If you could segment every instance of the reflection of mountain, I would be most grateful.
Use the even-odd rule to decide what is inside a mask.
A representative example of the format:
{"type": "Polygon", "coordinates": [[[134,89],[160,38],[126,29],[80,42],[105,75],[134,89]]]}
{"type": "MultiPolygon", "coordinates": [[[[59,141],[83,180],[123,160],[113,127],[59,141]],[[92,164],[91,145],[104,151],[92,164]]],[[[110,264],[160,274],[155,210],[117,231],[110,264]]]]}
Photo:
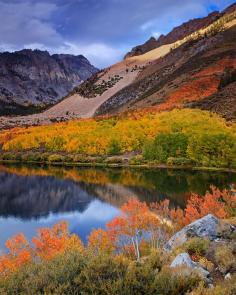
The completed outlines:
{"type": "Polygon", "coordinates": [[[116,207],[120,207],[131,198],[136,198],[140,200],[140,201],[144,201],[148,203],[155,202],[166,199],[170,199],[171,203],[177,206],[183,207],[187,198],[185,197],[186,193],[180,195],[176,194],[168,194],[160,192],[156,189],[150,189],[137,186],[131,187],[127,187],[117,184],[106,184],[102,185],[92,184],[94,185],[83,184],[83,186],[86,186],[88,191],[95,195],[99,199],[110,204],[116,207]]]}
{"type": "Polygon", "coordinates": [[[4,173],[0,173],[0,215],[6,217],[10,216],[19,217],[23,219],[38,218],[43,216],[47,216],[50,212],[54,213],[63,212],[78,211],[83,212],[91,201],[94,198],[72,181],[68,180],[60,180],[53,177],[27,176],[18,176],[14,174],[4,173]]]}
{"type": "Polygon", "coordinates": [[[154,170],[124,169],[65,168],[41,168],[37,169],[30,167],[8,167],[0,166],[0,216],[12,216],[19,217],[23,219],[37,218],[43,216],[47,216],[50,212],[57,213],[76,211],[84,211],[93,198],[97,198],[118,208],[130,198],[134,197],[149,203],[169,198],[173,205],[183,207],[190,192],[204,194],[211,184],[213,184],[222,189],[228,187],[230,183],[236,183],[236,175],[228,173],[208,172],[158,169],[154,170]]]}

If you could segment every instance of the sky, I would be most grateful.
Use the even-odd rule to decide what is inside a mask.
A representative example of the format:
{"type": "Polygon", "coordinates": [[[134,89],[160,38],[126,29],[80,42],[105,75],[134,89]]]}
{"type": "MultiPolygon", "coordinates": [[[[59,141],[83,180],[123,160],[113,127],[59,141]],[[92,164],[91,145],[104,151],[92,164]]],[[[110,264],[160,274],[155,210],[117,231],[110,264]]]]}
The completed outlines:
{"type": "Polygon", "coordinates": [[[82,54],[88,58],[90,62],[99,68],[103,68],[112,64],[122,59],[123,57],[131,48],[144,42],[152,36],[157,38],[161,34],[165,34],[172,30],[172,28],[190,19],[198,17],[203,17],[215,10],[221,10],[235,2],[231,0],[49,0],[0,0],[0,17],[1,21],[0,30],[0,51],[14,51],[26,48],[48,50],[51,54],[56,53],[64,53],[77,55],[82,54]]]}

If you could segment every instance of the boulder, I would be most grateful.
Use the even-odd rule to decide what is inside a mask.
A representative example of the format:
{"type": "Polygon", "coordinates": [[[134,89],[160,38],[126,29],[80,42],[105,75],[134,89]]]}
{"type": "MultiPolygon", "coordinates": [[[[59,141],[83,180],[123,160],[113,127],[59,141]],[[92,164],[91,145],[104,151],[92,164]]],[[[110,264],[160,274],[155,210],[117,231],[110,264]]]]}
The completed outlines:
{"type": "Polygon", "coordinates": [[[171,238],[166,244],[163,248],[167,251],[172,251],[175,247],[180,246],[190,238],[193,237],[205,237],[211,240],[213,240],[217,238],[217,229],[219,224],[219,220],[214,216],[211,214],[209,214],[204,217],[188,225],[171,237],[171,238]]]}
{"type": "Polygon", "coordinates": [[[181,253],[173,260],[170,266],[172,268],[180,267],[184,267],[181,272],[182,274],[189,275],[194,271],[196,271],[206,282],[210,283],[210,273],[202,267],[197,263],[193,261],[192,260],[188,253],[181,253]]]}

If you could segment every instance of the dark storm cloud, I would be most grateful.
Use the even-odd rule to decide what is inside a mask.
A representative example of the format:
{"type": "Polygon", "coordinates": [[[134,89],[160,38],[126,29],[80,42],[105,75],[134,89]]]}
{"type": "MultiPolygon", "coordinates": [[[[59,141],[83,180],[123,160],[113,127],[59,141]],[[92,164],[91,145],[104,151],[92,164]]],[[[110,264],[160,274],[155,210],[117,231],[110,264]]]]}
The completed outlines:
{"type": "Polygon", "coordinates": [[[153,34],[156,38],[162,33],[166,33],[174,27],[191,18],[204,16],[216,9],[220,10],[234,2],[230,0],[126,0],[53,0],[49,1],[41,0],[10,0],[6,1],[0,0],[0,17],[1,21],[0,32],[0,46],[2,50],[13,50],[27,47],[34,48],[46,49],[52,52],[63,52],[75,54],[81,53],[85,55],[96,65],[101,67],[107,65],[120,59],[125,52],[133,46],[143,42],[153,34]]]}

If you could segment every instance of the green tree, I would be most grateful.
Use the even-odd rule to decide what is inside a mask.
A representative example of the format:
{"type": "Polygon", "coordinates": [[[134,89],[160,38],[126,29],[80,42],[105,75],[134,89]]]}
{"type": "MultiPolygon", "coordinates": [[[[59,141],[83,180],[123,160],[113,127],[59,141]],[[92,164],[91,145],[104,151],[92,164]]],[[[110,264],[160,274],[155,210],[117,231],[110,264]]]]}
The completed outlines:
{"type": "Polygon", "coordinates": [[[176,133],[161,133],[157,135],[153,142],[150,142],[144,146],[144,158],[148,160],[156,160],[160,162],[166,162],[169,157],[185,157],[186,155],[187,148],[188,144],[188,138],[184,133],[178,132],[174,132],[176,133]]]}

